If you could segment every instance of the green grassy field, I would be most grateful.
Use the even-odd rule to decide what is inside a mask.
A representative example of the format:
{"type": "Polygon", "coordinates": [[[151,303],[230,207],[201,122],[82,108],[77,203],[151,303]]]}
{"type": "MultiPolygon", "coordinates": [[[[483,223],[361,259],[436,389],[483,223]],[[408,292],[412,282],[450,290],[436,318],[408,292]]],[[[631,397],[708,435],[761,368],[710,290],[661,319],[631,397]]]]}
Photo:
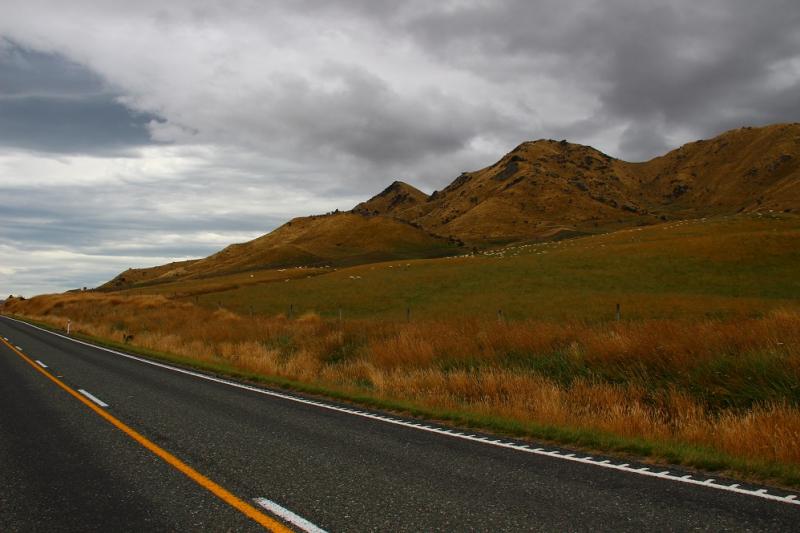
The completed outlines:
{"type": "Polygon", "coordinates": [[[376,263],[341,269],[302,269],[270,270],[131,289],[131,293],[174,295],[214,310],[220,303],[225,309],[246,315],[251,309],[261,315],[288,314],[291,305],[295,316],[312,311],[324,317],[337,317],[340,304],[347,318],[406,319],[410,307],[412,320],[460,317],[496,317],[500,309],[506,319],[548,318],[613,319],[619,302],[622,317],[631,319],[755,315],[777,308],[799,308],[800,299],[800,216],[785,214],[736,216],[661,224],[596,236],[489,250],[469,257],[376,263]]]}

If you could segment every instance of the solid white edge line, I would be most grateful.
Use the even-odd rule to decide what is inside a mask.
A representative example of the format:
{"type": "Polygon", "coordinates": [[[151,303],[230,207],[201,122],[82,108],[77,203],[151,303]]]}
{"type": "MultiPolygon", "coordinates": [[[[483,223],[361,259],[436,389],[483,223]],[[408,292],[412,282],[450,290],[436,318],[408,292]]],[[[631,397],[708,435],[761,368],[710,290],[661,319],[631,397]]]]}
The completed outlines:
{"type": "MultiPolygon", "coordinates": [[[[448,435],[454,438],[505,448],[532,454],[592,465],[598,467],[704,487],[798,505],[800,505],[800,499],[791,499],[787,496],[781,496],[760,492],[766,489],[750,490],[713,483],[714,479],[699,481],[686,476],[681,477],[652,472],[631,467],[627,463],[619,465],[611,463],[603,463],[586,458],[572,457],[560,454],[557,450],[549,452],[541,448],[531,449],[524,445],[502,442],[494,443],[473,435],[455,433],[448,435]]],[[[5,317],[58,337],[96,349],[162,368],[207,380],[295,402],[319,407],[335,411],[418,430],[442,434],[440,429],[427,429],[408,422],[362,411],[357,411],[315,401],[224,379],[188,370],[121,352],[79,340],[30,324],[5,317]]]]}
{"type": "Polygon", "coordinates": [[[302,529],[308,533],[327,533],[326,531],[318,527],[312,523],[296,514],[268,499],[264,498],[255,498],[254,502],[266,509],[275,515],[296,526],[302,529]]]}
{"type": "Polygon", "coordinates": [[[78,389],[78,392],[101,407],[108,407],[109,405],[99,399],[88,392],[82,389],[78,389]]]}
{"type": "Polygon", "coordinates": [[[36,363],[43,368],[48,368],[48,366],[39,360],[35,360],[36,363]]]}

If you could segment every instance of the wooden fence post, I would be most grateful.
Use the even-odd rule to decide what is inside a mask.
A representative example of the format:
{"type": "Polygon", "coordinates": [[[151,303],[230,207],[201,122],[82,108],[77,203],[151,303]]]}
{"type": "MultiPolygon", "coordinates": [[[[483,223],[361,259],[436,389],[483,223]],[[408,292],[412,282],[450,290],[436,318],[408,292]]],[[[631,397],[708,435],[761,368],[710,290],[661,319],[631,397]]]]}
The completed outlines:
{"type": "Polygon", "coordinates": [[[620,320],[620,303],[617,303],[616,310],[616,320],[618,324],[620,320]]]}

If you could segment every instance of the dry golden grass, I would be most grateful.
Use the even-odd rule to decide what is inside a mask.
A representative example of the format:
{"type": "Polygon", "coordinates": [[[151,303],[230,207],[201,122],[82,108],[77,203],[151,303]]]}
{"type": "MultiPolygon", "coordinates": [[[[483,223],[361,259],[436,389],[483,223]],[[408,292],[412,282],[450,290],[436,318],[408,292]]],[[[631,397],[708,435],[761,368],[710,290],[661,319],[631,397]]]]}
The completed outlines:
{"type": "Polygon", "coordinates": [[[126,297],[83,293],[7,301],[4,311],[63,327],[70,318],[73,332],[120,341],[124,335],[134,335],[131,344],[201,361],[224,362],[238,369],[433,407],[500,416],[517,422],[587,429],[630,437],[699,445],[742,458],[755,458],[793,466],[800,465],[800,315],[795,311],[773,311],[760,318],[704,319],[687,320],[667,319],[617,323],[568,321],[557,323],[542,321],[502,322],[471,319],[414,323],[379,320],[331,321],[311,312],[290,321],[286,316],[252,318],[150,296],[126,297]]]}

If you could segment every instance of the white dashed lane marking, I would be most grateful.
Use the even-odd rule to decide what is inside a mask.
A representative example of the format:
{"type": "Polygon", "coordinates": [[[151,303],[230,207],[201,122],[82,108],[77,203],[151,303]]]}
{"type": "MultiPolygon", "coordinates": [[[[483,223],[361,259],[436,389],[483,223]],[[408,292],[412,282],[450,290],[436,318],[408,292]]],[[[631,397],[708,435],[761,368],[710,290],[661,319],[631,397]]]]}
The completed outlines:
{"type": "Polygon", "coordinates": [[[110,406],[90,393],[82,389],[78,389],[78,392],[99,406],[104,408],[110,406]]]}
{"type": "Polygon", "coordinates": [[[259,505],[270,512],[284,520],[298,527],[308,533],[326,533],[326,531],[318,527],[305,519],[272,501],[265,498],[255,498],[254,501],[259,505]]]}

